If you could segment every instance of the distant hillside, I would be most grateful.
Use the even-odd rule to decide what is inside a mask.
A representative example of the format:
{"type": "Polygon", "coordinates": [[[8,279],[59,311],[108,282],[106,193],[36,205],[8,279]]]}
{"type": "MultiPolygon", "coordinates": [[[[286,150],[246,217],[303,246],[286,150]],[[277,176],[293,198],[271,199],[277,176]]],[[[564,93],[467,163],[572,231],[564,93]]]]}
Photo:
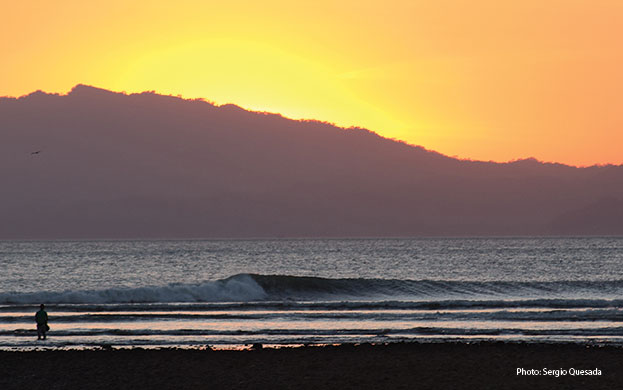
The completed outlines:
{"type": "Polygon", "coordinates": [[[80,85],[64,96],[37,92],[21,98],[0,98],[0,239],[23,238],[207,238],[230,237],[313,237],[515,235],[623,235],[623,166],[579,168],[524,160],[505,164],[463,161],[385,138],[363,129],[343,129],[319,122],[289,120],[278,115],[249,112],[232,105],[218,107],[208,103],[148,93],[127,95],[80,85]]]}

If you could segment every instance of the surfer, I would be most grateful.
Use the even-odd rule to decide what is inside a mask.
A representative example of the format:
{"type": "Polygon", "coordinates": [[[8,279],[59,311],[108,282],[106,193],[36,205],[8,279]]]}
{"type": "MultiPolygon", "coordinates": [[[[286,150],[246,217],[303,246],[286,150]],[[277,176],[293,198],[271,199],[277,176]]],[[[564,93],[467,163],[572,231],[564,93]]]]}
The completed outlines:
{"type": "Polygon", "coordinates": [[[37,330],[38,340],[46,340],[46,333],[49,329],[48,323],[48,317],[47,312],[43,309],[45,308],[44,304],[40,304],[40,310],[35,313],[35,318],[37,325],[37,330]]]}

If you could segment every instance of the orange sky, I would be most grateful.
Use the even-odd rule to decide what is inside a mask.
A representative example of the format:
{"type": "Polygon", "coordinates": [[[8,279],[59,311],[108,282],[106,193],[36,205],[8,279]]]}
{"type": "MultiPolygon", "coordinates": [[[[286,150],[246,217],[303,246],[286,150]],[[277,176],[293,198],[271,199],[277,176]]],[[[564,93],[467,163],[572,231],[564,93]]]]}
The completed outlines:
{"type": "Polygon", "coordinates": [[[356,125],[449,155],[473,159],[503,161],[528,157],[572,164],[623,163],[623,0],[537,0],[507,1],[493,0],[329,1],[319,0],[303,4],[289,0],[237,1],[160,1],[156,0],[91,2],[79,1],[3,1],[0,16],[0,96],[20,96],[39,89],[64,93],[80,82],[117,91],[136,92],[147,90],[193,98],[202,97],[219,104],[232,102],[248,109],[277,112],[292,118],[315,118],[348,127],[356,125]]]}

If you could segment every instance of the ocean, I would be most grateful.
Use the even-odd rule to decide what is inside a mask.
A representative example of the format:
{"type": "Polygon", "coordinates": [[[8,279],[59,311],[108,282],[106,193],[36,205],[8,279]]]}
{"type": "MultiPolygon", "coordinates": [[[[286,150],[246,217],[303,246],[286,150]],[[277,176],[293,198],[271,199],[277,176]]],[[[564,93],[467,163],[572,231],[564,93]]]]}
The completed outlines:
{"type": "Polygon", "coordinates": [[[233,348],[254,343],[281,345],[352,343],[387,343],[407,341],[465,341],[498,340],[507,341],[623,344],[623,238],[491,238],[232,240],[153,241],[0,241],[0,349],[81,348],[108,345],[118,347],[202,347],[233,348]],[[46,341],[37,341],[34,314],[40,303],[45,303],[51,329],[46,341]]]}

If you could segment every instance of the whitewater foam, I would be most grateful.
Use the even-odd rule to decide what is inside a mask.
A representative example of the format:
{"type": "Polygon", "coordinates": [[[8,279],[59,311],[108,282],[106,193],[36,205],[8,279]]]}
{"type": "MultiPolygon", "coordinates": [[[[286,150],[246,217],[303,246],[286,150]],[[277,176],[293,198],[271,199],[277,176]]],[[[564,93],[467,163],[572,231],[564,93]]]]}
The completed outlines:
{"type": "Polygon", "coordinates": [[[266,298],[266,292],[249,275],[241,274],[222,280],[205,282],[198,284],[172,284],[165,286],[159,286],[132,288],[115,288],[111,289],[53,292],[46,291],[27,293],[0,293],[0,304],[34,304],[42,302],[57,304],[125,303],[186,302],[228,302],[261,300],[266,298]]]}

